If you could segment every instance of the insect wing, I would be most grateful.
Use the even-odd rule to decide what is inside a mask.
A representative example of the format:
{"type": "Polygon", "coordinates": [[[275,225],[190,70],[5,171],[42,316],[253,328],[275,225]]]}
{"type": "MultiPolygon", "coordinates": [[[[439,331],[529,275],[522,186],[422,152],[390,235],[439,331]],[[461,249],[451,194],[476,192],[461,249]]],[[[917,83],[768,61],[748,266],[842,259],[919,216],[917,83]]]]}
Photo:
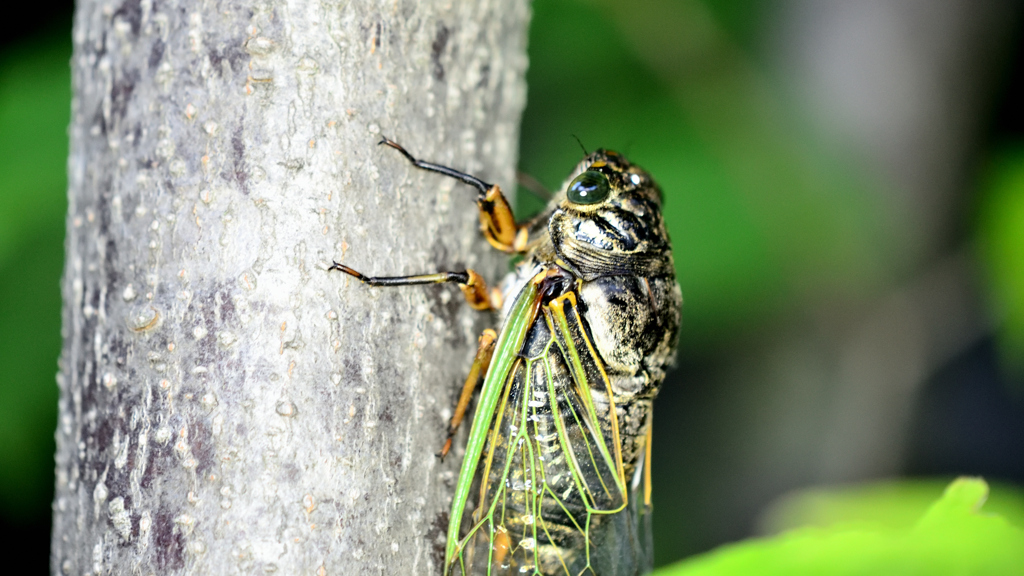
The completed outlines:
{"type": "Polygon", "coordinates": [[[621,454],[617,416],[609,390],[610,386],[601,361],[583,327],[574,293],[571,292],[551,302],[545,309],[545,318],[569,375],[549,379],[550,394],[554,397],[553,407],[554,419],[563,440],[562,448],[569,457],[568,463],[578,481],[577,487],[588,509],[600,511],[611,511],[623,508],[626,503],[626,489],[621,454]]]}
{"type": "Polygon", "coordinates": [[[616,416],[603,366],[583,328],[573,292],[543,307],[543,315],[537,313],[515,361],[508,369],[487,437],[487,443],[473,483],[480,491],[468,530],[458,542],[450,574],[611,574],[638,574],[649,565],[648,545],[638,522],[643,500],[627,498],[616,416]]]}
{"type": "Polygon", "coordinates": [[[571,378],[552,378],[548,385],[566,382],[571,385],[561,387],[559,409],[554,413],[564,421],[565,452],[570,456],[569,462],[579,481],[580,499],[587,504],[587,537],[583,546],[586,562],[579,558],[572,574],[595,574],[603,576],[632,576],[649,572],[652,566],[653,552],[650,530],[650,510],[643,497],[644,487],[640,481],[647,469],[644,461],[636,467],[631,486],[627,486],[622,460],[618,420],[608,377],[581,315],[575,291],[552,301],[545,311],[547,322],[571,378]]]}
{"type": "Polygon", "coordinates": [[[456,566],[465,566],[464,544],[460,544],[462,519],[484,447],[488,440],[500,398],[503,411],[507,398],[507,384],[514,365],[518,364],[517,355],[537,314],[539,302],[536,282],[530,281],[524,287],[512,305],[496,344],[490,366],[484,379],[477,408],[474,415],[452,505],[446,544],[445,573],[454,573],[456,566]]]}

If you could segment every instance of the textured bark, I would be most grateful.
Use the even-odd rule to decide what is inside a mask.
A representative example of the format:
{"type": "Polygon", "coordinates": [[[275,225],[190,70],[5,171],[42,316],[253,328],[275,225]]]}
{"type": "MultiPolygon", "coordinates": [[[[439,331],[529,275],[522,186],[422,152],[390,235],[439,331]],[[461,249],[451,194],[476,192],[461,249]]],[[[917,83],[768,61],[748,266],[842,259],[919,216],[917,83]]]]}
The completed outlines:
{"type": "Polygon", "coordinates": [[[525,95],[527,2],[500,0],[460,3],[408,0],[372,2],[126,0],[123,4],[80,0],[75,20],[67,259],[63,282],[64,332],[51,568],[53,573],[176,574],[438,574],[457,457],[440,464],[435,455],[479,330],[492,319],[468,309],[452,286],[372,289],[325,269],[333,258],[370,273],[391,274],[474,267],[493,281],[504,266],[479,237],[471,188],[413,168],[395,151],[375,145],[381,133],[394,138],[422,157],[464,169],[508,187],[513,183],[520,115],[525,95]]]}

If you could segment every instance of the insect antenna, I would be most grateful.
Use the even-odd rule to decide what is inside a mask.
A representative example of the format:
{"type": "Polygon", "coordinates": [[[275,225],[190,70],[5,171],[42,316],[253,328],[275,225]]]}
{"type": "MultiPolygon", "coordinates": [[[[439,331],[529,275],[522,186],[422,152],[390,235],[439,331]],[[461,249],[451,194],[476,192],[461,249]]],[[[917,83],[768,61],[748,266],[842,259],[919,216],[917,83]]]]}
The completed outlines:
{"type": "Polygon", "coordinates": [[[589,153],[584,146],[579,138],[579,137],[574,134],[572,134],[572,136],[577,142],[580,147],[583,151],[585,156],[589,156],[589,153]]]}

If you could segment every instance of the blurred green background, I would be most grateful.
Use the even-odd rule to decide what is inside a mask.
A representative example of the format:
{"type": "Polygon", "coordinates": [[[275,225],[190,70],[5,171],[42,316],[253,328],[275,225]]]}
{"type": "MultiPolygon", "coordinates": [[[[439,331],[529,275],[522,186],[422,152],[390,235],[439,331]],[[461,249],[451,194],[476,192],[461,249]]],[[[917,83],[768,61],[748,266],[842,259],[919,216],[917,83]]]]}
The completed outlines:
{"type": "MultiPolygon", "coordinates": [[[[530,38],[529,98],[522,129],[520,168],[554,189],[581,155],[574,134],[588,147],[616,148],[652,173],[665,192],[665,210],[686,305],[678,366],[656,403],[654,463],[656,562],[666,564],[728,542],[837,517],[918,518],[956,474],[983,475],[992,485],[991,506],[1021,527],[1020,485],[1024,485],[1024,112],[1022,14],[1016,3],[986,0],[886,1],[536,0],[530,38]]],[[[46,571],[57,395],[54,378],[60,345],[60,276],[63,256],[69,81],[71,4],[57,1],[30,25],[12,18],[0,27],[0,364],[0,522],[5,544],[46,571]]],[[[537,200],[520,193],[521,209],[536,209],[537,200]]]]}

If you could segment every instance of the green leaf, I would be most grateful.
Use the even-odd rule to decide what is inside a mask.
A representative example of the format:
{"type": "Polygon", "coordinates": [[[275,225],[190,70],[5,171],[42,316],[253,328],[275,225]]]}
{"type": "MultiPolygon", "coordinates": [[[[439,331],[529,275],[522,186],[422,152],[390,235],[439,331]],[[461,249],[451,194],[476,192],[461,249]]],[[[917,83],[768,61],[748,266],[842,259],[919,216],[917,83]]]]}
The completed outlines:
{"type": "Polygon", "coordinates": [[[730,545],[659,570],[655,576],[715,576],[738,575],[834,576],[917,575],[939,576],[948,575],[1003,575],[1024,573],[1024,531],[1001,516],[982,510],[990,489],[982,479],[962,478],[951,483],[942,496],[924,512],[913,525],[892,527],[891,523],[860,519],[838,522],[829,526],[814,526],[795,529],[770,538],[757,539],[730,545]]]}
{"type": "MultiPolygon", "coordinates": [[[[839,488],[801,490],[777,500],[763,516],[760,526],[763,533],[774,534],[795,528],[811,526],[826,527],[852,522],[867,522],[890,528],[911,528],[941,495],[950,483],[950,479],[919,479],[915,480],[884,481],[839,488]]],[[[984,505],[987,512],[1000,514],[1019,527],[1024,527],[1024,493],[1012,486],[996,483],[984,505]]]]}

